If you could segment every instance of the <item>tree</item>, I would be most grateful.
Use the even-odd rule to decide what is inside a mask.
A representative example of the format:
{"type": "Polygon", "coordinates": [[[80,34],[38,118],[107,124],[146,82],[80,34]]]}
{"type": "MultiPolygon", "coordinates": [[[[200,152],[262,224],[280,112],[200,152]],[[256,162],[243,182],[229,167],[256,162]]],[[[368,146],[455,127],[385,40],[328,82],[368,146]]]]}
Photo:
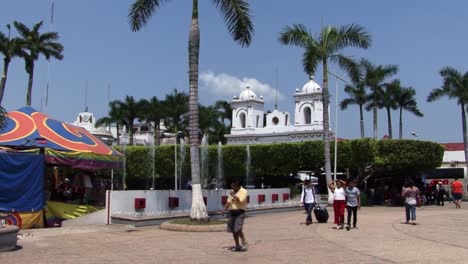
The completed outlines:
{"type": "Polygon", "coordinates": [[[396,97],[395,98],[397,106],[399,110],[399,139],[403,139],[403,123],[402,114],[403,110],[405,110],[413,114],[418,117],[423,117],[423,115],[418,108],[417,103],[415,97],[416,92],[414,88],[410,87],[401,87],[401,89],[397,91],[396,97]]]}
{"type": "Polygon", "coordinates": [[[468,168],[468,141],[467,136],[466,113],[466,106],[468,103],[468,71],[463,74],[457,70],[451,67],[446,67],[440,70],[440,74],[443,78],[443,83],[441,87],[432,90],[427,98],[427,102],[432,102],[446,96],[450,99],[456,99],[461,108],[462,117],[462,121],[463,139],[465,151],[465,158],[468,168]]]}
{"type": "Polygon", "coordinates": [[[215,102],[215,107],[219,113],[220,118],[222,123],[225,124],[226,118],[229,122],[229,126],[232,126],[232,111],[231,104],[228,102],[223,100],[219,100],[215,102]]]}
{"type": "Polygon", "coordinates": [[[387,113],[388,129],[388,135],[391,140],[393,138],[392,129],[391,112],[392,108],[393,110],[397,109],[397,106],[396,97],[398,93],[401,89],[401,85],[400,80],[396,79],[389,83],[385,83],[382,88],[380,96],[380,100],[376,103],[379,109],[385,108],[387,113]]]}
{"type": "Polygon", "coordinates": [[[10,34],[10,30],[11,28],[9,24],[7,26],[8,32],[8,36],[1,32],[0,33],[0,53],[3,54],[4,58],[3,70],[1,79],[0,84],[0,105],[2,102],[6,85],[7,78],[9,65],[11,61],[14,57],[18,57],[22,55],[22,42],[20,38],[15,38],[11,39],[10,34]]]}
{"type": "Polygon", "coordinates": [[[125,122],[123,116],[123,110],[121,107],[122,102],[118,100],[114,100],[116,101],[109,102],[109,107],[110,109],[107,117],[104,117],[97,120],[96,125],[96,126],[107,125],[105,126],[110,126],[113,124],[117,125],[116,126],[117,144],[120,145],[120,136],[119,132],[120,128],[124,126],[125,122]]]}
{"type": "Polygon", "coordinates": [[[155,95],[149,100],[141,99],[142,111],[142,117],[146,122],[146,123],[154,126],[154,142],[156,145],[160,145],[160,124],[161,120],[165,117],[164,101],[160,101],[155,95]]]}
{"type": "Polygon", "coordinates": [[[122,118],[123,122],[127,129],[129,134],[129,145],[133,145],[134,143],[134,133],[133,129],[135,120],[142,117],[142,109],[143,107],[141,101],[137,102],[134,98],[133,96],[126,96],[125,100],[123,102],[119,101],[117,103],[122,112],[122,118]]]}
{"type": "Polygon", "coordinates": [[[376,140],[378,136],[378,111],[377,113],[379,99],[382,93],[382,89],[384,82],[388,77],[392,76],[398,72],[398,67],[395,65],[375,65],[366,59],[362,59],[360,63],[363,67],[365,72],[364,79],[366,86],[370,88],[371,92],[368,96],[368,102],[367,109],[373,109],[373,136],[376,140]]]}
{"type": "Polygon", "coordinates": [[[298,46],[304,49],[303,59],[302,59],[304,70],[307,74],[312,75],[314,74],[319,63],[322,63],[323,71],[323,87],[322,91],[323,101],[323,126],[324,130],[323,137],[324,147],[325,169],[327,183],[331,183],[330,145],[329,128],[329,101],[328,78],[328,66],[329,62],[335,63],[342,69],[348,72],[355,63],[352,59],[340,53],[345,47],[358,47],[366,49],[371,45],[371,38],[364,28],[358,25],[352,24],[339,27],[331,26],[322,27],[318,37],[316,39],[304,25],[296,24],[291,26],[287,26],[279,35],[279,40],[282,44],[298,46]]]}
{"type": "Polygon", "coordinates": [[[165,124],[170,132],[177,133],[175,132],[181,131],[185,132],[187,125],[187,114],[189,110],[189,96],[183,92],[179,92],[175,89],[172,94],[167,94],[164,101],[162,101],[162,107],[165,113],[165,124]]]}
{"type": "Polygon", "coordinates": [[[23,48],[24,52],[22,53],[25,63],[25,68],[29,76],[26,100],[26,105],[31,106],[32,97],[32,91],[34,71],[35,61],[38,60],[40,55],[44,55],[48,61],[52,57],[59,60],[63,59],[62,53],[64,49],[62,44],[58,42],[59,36],[57,32],[47,32],[42,35],[39,31],[43,23],[42,21],[34,25],[32,29],[30,29],[22,23],[15,21],[14,25],[21,37],[24,44],[23,48]]]}
{"type": "MultiPolygon", "coordinates": [[[[199,60],[200,38],[198,7],[198,0],[192,0],[192,19],[189,34],[188,48],[189,50],[189,84],[190,88],[189,95],[189,120],[190,142],[190,150],[192,182],[192,205],[190,219],[198,221],[205,221],[209,219],[201,191],[200,178],[200,168],[198,144],[198,71],[199,60]]],[[[248,0],[212,0],[211,2],[217,7],[224,16],[224,19],[228,29],[234,40],[242,46],[248,46],[251,41],[253,30],[253,25],[251,21],[248,0]]],[[[167,1],[163,0],[135,0],[131,6],[129,16],[131,27],[133,31],[139,31],[149,20],[156,11],[167,1]]]]}
{"type": "Polygon", "coordinates": [[[367,96],[365,84],[363,78],[362,67],[357,63],[349,73],[350,79],[351,77],[352,84],[346,85],[344,90],[349,96],[349,98],[344,99],[340,104],[341,109],[344,110],[350,105],[359,105],[360,121],[360,126],[361,138],[365,138],[364,120],[363,113],[363,107],[367,100],[367,96]]]}

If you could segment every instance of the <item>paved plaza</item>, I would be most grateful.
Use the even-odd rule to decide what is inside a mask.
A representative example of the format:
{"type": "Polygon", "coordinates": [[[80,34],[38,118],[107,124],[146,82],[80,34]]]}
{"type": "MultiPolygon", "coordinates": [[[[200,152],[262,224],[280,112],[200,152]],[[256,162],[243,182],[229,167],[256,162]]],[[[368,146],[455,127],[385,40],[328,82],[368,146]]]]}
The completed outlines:
{"type": "Polygon", "coordinates": [[[245,231],[249,244],[248,252],[230,252],[227,248],[233,244],[231,235],[223,232],[203,233],[175,232],[162,230],[156,227],[133,228],[128,226],[110,225],[60,228],[22,231],[24,238],[18,241],[20,248],[12,252],[0,253],[0,263],[451,263],[468,263],[468,209],[455,209],[450,205],[443,207],[430,206],[418,210],[417,215],[419,224],[415,226],[402,224],[405,208],[391,207],[366,207],[359,210],[358,229],[349,231],[332,229],[333,212],[330,216],[329,223],[307,226],[301,223],[306,218],[302,211],[253,216],[246,219],[245,231]]]}

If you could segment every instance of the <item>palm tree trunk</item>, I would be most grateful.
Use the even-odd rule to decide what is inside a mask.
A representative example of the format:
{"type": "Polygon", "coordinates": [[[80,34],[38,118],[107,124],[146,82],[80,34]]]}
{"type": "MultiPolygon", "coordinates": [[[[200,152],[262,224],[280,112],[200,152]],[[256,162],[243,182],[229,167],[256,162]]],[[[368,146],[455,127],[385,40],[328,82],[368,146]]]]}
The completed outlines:
{"type": "Polygon", "coordinates": [[[402,113],[402,109],[403,111],[402,107],[400,107],[399,120],[399,139],[402,139],[403,129],[402,113]]]}
{"type": "MultiPolygon", "coordinates": [[[[376,96],[374,96],[374,100],[373,115],[373,136],[376,141],[378,137],[378,120],[377,100],[376,96]]],[[[377,91],[373,92],[376,93],[376,92],[377,91]]]]}
{"type": "Polygon", "coordinates": [[[323,88],[322,92],[323,98],[323,135],[324,149],[325,169],[325,173],[326,177],[327,185],[331,183],[332,180],[331,173],[330,146],[329,123],[329,101],[328,78],[328,74],[327,61],[326,57],[323,61],[323,88]]]}
{"type": "Polygon", "coordinates": [[[9,67],[10,60],[7,60],[7,58],[4,58],[4,66],[2,75],[0,85],[0,105],[1,105],[4,94],[6,83],[8,71],[8,67],[9,67]]]}
{"type": "Polygon", "coordinates": [[[117,145],[120,145],[120,138],[119,129],[119,125],[120,124],[116,123],[116,129],[117,141],[117,145]]]}
{"type": "Polygon", "coordinates": [[[198,16],[198,0],[193,0],[192,21],[189,36],[189,99],[189,128],[191,168],[192,190],[192,201],[190,217],[191,221],[207,221],[209,219],[206,207],[204,203],[200,181],[199,145],[198,126],[198,84],[200,36],[198,16]]]}
{"type": "Polygon", "coordinates": [[[26,104],[27,106],[31,106],[32,98],[32,88],[33,84],[34,70],[34,62],[33,60],[30,64],[29,72],[29,76],[26,100],[26,104]]]}
{"type": "Polygon", "coordinates": [[[392,138],[392,129],[391,114],[390,108],[387,107],[386,109],[387,111],[388,127],[388,135],[391,140],[392,138]]]}
{"type": "Polygon", "coordinates": [[[133,128],[133,122],[129,122],[128,130],[130,131],[128,131],[129,135],[129,145],[131,146],[135,145],[132,143],[134,143],[133,128]]]}
{"type": "Polygon", "coordinates": [[[466,113],[465,104],[462,103],[461,105],[462,115],[462,122],[463,138],[465,157],[465,161],[468,168],[468,139],[467,132],[466,117],[466,113]]]}
{"type": "Polygon", "coordinates": [[[360,115],[360,124],[361,134],[361,138],[365,138],[364,122],[363,113],[363,105],[361,104],[359,105],[360,115]]]}

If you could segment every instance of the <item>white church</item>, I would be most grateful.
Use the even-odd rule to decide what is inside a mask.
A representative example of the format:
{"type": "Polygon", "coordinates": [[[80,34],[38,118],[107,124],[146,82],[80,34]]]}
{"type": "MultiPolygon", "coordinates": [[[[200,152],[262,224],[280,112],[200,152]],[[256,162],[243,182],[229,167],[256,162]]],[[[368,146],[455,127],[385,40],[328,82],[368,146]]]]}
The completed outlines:
{"type": "Polygon", "coordinates": [[[238,97],[234,96],[231,103],[232,111],[232,126],[230,134],[225,135],[229,144],[253,144],[283,142],[300,142],[308,140],[317,140],[323,138],[323,111],[322,92],[321,88],[314,80],[312,75],[310,79],[303,87],[302,90],[296,89],[294,94],[295,102],[295,112],[293,121],[289,112],[281,112],[276,109],[273,112],[265,114],[263,96],[258,97],[248,86],[238,97]]]}

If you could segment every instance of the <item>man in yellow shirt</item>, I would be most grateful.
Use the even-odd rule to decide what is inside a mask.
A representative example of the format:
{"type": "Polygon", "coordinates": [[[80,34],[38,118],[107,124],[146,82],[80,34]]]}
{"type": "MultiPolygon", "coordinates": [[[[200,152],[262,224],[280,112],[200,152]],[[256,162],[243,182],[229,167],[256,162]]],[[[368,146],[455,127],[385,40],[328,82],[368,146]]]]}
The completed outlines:
{"type": "Polygon", "coordinates": [[[234,180],[231,184],[232,190],[224,209],[229,211],[229,214],[227,227],[227,231],[234,234],[233,235],[235,246],[230,250],[235,252],[244,251],[246,250],[247,241],[246,240],[243,231],[243,226],[245,215],[245,210],[247,206],[247,190],[242,187],[239,180],[234,180]],[[239,242],[239,237],[242,241],[242,246],[239,242]]]}

